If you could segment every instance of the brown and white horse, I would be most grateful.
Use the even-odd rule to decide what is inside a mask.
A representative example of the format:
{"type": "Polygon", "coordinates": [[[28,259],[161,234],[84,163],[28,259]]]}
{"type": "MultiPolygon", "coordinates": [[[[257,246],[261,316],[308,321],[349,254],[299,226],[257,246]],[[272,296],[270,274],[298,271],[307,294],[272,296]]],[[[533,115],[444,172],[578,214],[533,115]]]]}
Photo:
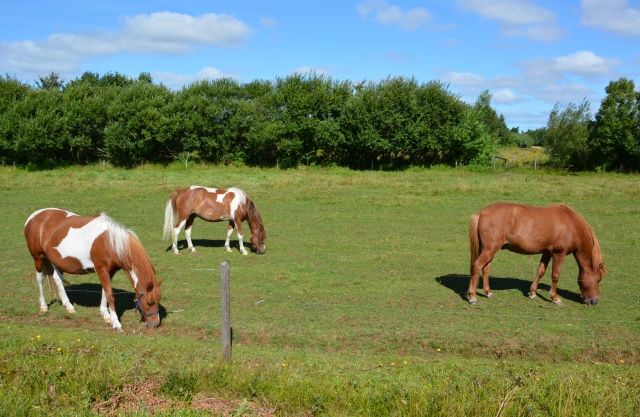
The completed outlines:
{"type": "Polygon", "coordinates": [[[67,296],[63,284],[63,273],[78,274],[97,273],[102,286],[101,315],[106,322],[110,322],[116,331],[121,332],[121,324],[116,313],[111,281],[117,270],[124,270],[135,290],[135,300],[136,307],[149,327],[156,327],[160,325],[159,306],[161,298],[160,281],[156,280],[156,274],[151,262],[138,238],[132,231],[117,223],[103,213],[89,217],[83,217],[68,211],[56,208],[48,208],[36,211],[26,220],[24,232],[29,250],[34,260],[40,295],[40,308],[42,313],[48,310],[43,289],[43,279],[48,279],[57,297],[71,314],[76,312],[67,296]]]}
{"type": "Polygon", "coordinates": [[[266,234],[260,214],[252,199],[243,191],[237,188],[221,189],[209,188],[198,186],[192,186],[185,189],[173,190],[166,204],[163,236],[164,240],[173,237],[172,250],[178,255],[177,241],[180,231],[184,226],[189,251],[196,252],[191,239],[191,231],[193,223],[196,217],[212,222],[229,221],[225,245],[226,252],[232,252],[230,245],[230,238],[235,227],[236,230],[241,254],[247,255],[243,242],[241,223],[246,220],[249,225],[251,233],[250,241],[257,254],[264,254],[266,250],[266,234]]]}
{"type": "Polygon", "coordinates": [[[477,304],[476,291],[479,274],[482,270],[484,293],[489,298],[493,297],[489,284],[489,271],[492,259],[499,249],[505,249],[521,254],[542,254],[536,277],[530,288],[529,297],[535,299],[538,285],[545,272],[549,262],[553,258],[552,271],[552,285],[549,295],[554,303],[561,305],[562,301],[557,295],[557,286],[563,261],[567,255],[573,254],[579,268],[578,283],[580,290],[586,304],[597,304],[600,296],[599,283],[606,272],[601,254],[600,246],[594,232],[581,216],[565,205],[558,204],[547,207],[538,207],[507,203],[494,203],[472,216],[469,235],[471,254],[470,283],[468,293],[469,304],[477,304]]]}

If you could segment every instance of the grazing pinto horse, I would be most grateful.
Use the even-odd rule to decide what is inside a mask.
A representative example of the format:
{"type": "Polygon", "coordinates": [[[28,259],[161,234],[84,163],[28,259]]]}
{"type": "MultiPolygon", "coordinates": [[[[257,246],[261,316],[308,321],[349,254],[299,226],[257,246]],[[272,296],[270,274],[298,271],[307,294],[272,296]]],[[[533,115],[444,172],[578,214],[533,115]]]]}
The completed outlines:
{"type": "Polygon", "coordinates": [[[247,255],[243,242],[241,224],[243,220],[247,220],[251,233],[251,244],[258,254],[264,254],[266,250],[266,234],[259,211],[248,195],[243,191],[237,188],[221,189],[208,188],[197,186],[192,186],[186,189],[179,189],[172,192],[166,204],[163,239],[167,240],[172,234],[173,238],[172,250],[178,255],[177,241],[180,231],[184,226],[189,251],[196,252],[191,239],[191,228],[196,217],[212,222],[229,221],[225,245],[226,252],[232,252],[230,245],[230,238],[235,227],[239,242],[240,253],[247,255]]]}
{"type": "Polygon", "coordinates": [[[142,245],[136,235],[104,214],[87,217],[83,217],[65,210],[54,208],[49,208],[35,211],[26,221],[24,232],[29,250],[34,260],[40,295],[41,313],[48,310],[43,291],[43,279],[47,278],[58,298],[70,313],[75,313],[75,309],[69,301],[63,286],[63,273],[78,274],[97,273],[103,289],[100,311],[104,320],[111,323],[116,331],[121,332],[121,325],[116,314],[111,279],[118,270],[124,270],[135,290],[136,296],[135,301],[136,307],[149,327],[156,327],[160,325],[159,304],[161,298],[160,281],[156,280],[156,273],[142,245]]]}
{"type": "Polygon", "coordinates": [[[604,266],[598,241],[594,232],[581,216],[565,205],[558,204],[547,207],[537,207],[508,203],[495,203],[474,214],[471,219],[469,236],[471,253],[470,283],[468,293],[468,302],[473,305],[477,303],[476,294],[479,273],[482,269],[484,293],[489,298],[493,297],[489,284],[489,271],[492,259],[499,249],[505,249],[522,254],[542,254],[536,277],[530,288],[529,297],[535,300],[538,285],[544,274],[550,260],[553,259],[552,270],[552,285],[549,295],[554,303],[561,305],[562,301],[556,294],[562,263],[567,255],[572,254],[579,266],[578,283],[582,295],[586,304],[597,304],[600,296],[599,284],[606,271],[604,266]]]}

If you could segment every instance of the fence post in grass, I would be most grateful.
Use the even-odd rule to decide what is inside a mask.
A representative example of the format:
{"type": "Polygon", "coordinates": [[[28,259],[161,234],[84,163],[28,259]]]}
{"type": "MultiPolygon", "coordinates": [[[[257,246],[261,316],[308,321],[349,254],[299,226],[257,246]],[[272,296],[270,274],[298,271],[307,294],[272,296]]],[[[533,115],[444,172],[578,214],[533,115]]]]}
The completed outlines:
{"type": "Polygon", "coordinates": [[[221,322],[222,330],[222,342],[223,356],[226,361],[231,361],[232,351],[232,332],[230,324],[230,274],[229,263],[226,261],[220,263],[220,286],[221,302],[222,324],[221,322]]]}

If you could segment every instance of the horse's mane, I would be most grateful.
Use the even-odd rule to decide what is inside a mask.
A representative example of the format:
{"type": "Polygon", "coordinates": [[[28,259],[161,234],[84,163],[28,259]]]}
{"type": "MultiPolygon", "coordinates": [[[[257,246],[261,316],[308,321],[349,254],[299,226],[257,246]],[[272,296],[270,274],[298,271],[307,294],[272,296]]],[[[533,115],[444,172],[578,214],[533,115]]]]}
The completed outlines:
{"type": "Polygon", "coordinates": [[[135,269],[140,278],[148,278],[152,279],[155,275],[155,271],[148,256],[135,232],[110,218],[106,213],[102,212],[99,218],[106,223],[110,243],[117,256],[128,269],[132,269],[135,264],[135,269]]]}
{"type": "Polygon", "coordinates": [[[601,249],[598,240],[594,231],[584,218],[584,217],[572,209],[568,206],[564,204],[554,204],[549,207],[564,209],[574,217],[585,227],[588,232],[592,242],[591,260],[592,266],[592,271],[597,271],[602,268],[604,272],[603,260],[602,258],[601,249]]]}
{"type": "Polygon", "coordinates": [[[267,236],[261,216],[257,208],[251,198],[245,194],[245,206],[250,225],[255,222],[262,236],[262,240],[266,240],[267,236]]]}

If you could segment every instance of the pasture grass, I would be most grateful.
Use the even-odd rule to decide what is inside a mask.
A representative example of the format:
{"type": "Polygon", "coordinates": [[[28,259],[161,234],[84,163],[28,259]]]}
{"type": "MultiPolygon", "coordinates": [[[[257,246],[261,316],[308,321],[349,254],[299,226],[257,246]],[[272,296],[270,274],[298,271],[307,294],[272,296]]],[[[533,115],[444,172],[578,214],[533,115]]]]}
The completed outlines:
{"type": "Polygon", "coordinates": [[[640,411],[640,319],[636,272],[640,266],[639,251],[640,178],[636,175],[604,174],[568,174],[518,167],[509,169],[451,168],[414,169],[403,172],[361,172],[342,169],[277,170],[240,167],[176,166],[147,166],[125,171],[102,165],[36,172],[0,168],[0,242],[4,242],[0,258],[0,410],[11,410],[10,415],[212,415],[582,415],[637,415],[640,411]],[[21,230],[30,213],[43,207],[61,207],[86,215],[104,211],[137,233],[162,279],[164,319],[160,329],[146,329],[134,311],[132,287],[121,271],[113,279],[124,335],[115,334],[101,319],[98,310],[100,288],[96,275],[67,276],[68,293],[78,312],[70,315],[57,303],[44,315],[39,314],[34,270],[21,230]],[[570,257],[564,264],[558,292],[565,306],[552,305],[545,285],[535,302],[525,297],[540,258],[502,252],[496,255],[491,271],[494,300],[480,296],[477,307],[465,302],[469,268],[468,225],[470,215],[497,200],[540,205],[564,202],[583,215],[597,233],[608,271],[601,285],[601,302],[596,306],[583,306],[576,281],[577,267],[570,257]],[[234,233],[231,255],[223,251],[226,224],[196,221],[192,233],[198,253],[187,253],[183,234],[180,239],[181,255],[175,256],[162,238],[164,206],[171,190],[191,185],[242,188],[253,198],[261,212],[268,235],[266,255],[240,256],[234,233]],[[230,262],[233,339],[233,361],[224,363],[220,343],[219,263],[230,262]]]}

